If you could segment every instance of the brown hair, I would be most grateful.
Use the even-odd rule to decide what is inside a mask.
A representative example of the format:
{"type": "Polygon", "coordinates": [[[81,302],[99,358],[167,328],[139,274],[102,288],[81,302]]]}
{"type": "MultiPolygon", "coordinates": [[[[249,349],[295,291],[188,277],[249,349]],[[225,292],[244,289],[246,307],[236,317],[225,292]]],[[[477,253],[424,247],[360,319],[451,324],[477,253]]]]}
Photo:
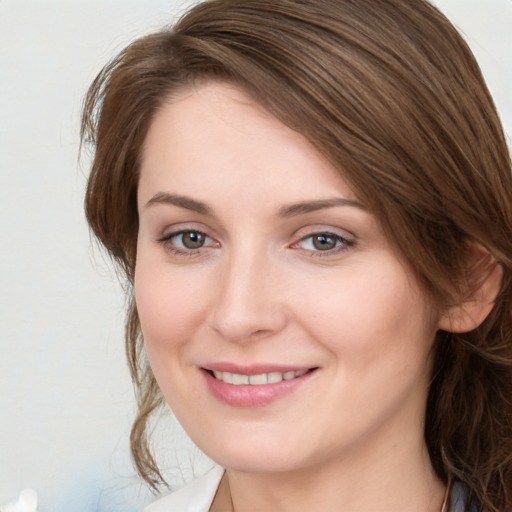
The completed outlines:
{"type": "MultiPolygon", "coordinates": [[[[502,285],[493,310],[481,326],[468,333],[439,332],[435,345],[434,368],[427,406],[425,437],[434,469],[443,480],[453,477],[469,485],[469,505],[495,512],[512,508],[512,182],[510,157],[497,113],[473,55],[449,21],[426,0],[210,0],[193,7],[176,25],[135,41],[101,71],[87,94],[82,123],[82,140],[92,142],[95,153],[85,201],[87,218],[94,233],[123,270],[132,288],[135,266],[138,223],[136,193],[143,143],[154,113],[174,90],[202,78],[227,80],[241,88],[284,123],[309,139],[340,171],[356,193],[373,210],[390,240],[399,248],[439,308],[461,302],[468,285],[467,242],[480,243],[503,269],[502,285]]],[[[164,403],[146,359],[136,307],[132,297],[127,317],[126,349],[138,400],[138,413],[131,434],[132,453],[139,472],[150,485],[155,486],[164,481],[150,451],[147,430],[150,415],[164,403]]]]}

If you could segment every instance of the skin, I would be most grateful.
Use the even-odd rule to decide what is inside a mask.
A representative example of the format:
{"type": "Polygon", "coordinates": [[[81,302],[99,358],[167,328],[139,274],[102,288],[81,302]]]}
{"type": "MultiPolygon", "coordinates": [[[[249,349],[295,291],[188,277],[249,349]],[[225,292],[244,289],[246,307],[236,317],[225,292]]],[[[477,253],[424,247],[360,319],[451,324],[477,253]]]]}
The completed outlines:
{"type": "Polygon", "coordinates": [[[149,360],[164,397],[194,442],[227,471],[211,510],[216,511],[326,511],[440,511],[445,486],[434,476],[423,438],[424,412],[431,366],[431,347],[440,321],[430,310],[426,296],[396,249],[390,246],[372,212],[357,200],[341,175],[304,137],[284,126],[240,91],[226,84],[212,82],[182,91],[164,104],[156,115],[147,135],[138,192],[140,222],[135,280],[136,301],[149,360]],[[279,364],[316,369],[293,391],[261,407],[235,407],[218,400],[208,389],[203,368],[218,360],[240,365],[279,364]],[[328,233],[331,245],[315,246],[315,235],[328,233]],[[193,250],[185,244],[202,232],[203,245],[193,250]],[[289,207],[307,202],[310,207],[289,207]]]}

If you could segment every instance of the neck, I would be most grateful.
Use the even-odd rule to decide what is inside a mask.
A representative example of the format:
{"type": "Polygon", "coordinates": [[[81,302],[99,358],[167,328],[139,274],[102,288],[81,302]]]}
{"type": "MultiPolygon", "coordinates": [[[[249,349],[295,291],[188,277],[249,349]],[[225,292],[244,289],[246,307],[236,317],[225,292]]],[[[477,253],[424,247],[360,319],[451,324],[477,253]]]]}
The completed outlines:
{"type": "Polygon", "coordinates": [[[365,512],[372,510],[399,512],[441,512],[446,487],[435,475],[421,435],[418,439],[403,440],[398,444],[370,446],[362,453],[347,453],[342,457],[298,470],[285,473],[252,473],[227,470],[212,508],[212,512],[268,512],[277,510],[284,512],[303,510],[310,512],[324,511],[365,512]]]}

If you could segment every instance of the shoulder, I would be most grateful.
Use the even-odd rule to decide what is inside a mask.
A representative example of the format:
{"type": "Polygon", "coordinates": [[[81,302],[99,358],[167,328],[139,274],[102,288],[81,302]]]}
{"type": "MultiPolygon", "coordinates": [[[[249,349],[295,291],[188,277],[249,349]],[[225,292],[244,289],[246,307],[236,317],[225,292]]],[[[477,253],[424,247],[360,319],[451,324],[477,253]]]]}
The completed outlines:
{"type": "Polygon", "coordinates": [[[221,479],[224,473],[224,469],[220,466],[216,466],[203,476],[193,481],[184,487],[158,500],[145,508],[143,512],[208,512],[215,495],[221,479]]]}

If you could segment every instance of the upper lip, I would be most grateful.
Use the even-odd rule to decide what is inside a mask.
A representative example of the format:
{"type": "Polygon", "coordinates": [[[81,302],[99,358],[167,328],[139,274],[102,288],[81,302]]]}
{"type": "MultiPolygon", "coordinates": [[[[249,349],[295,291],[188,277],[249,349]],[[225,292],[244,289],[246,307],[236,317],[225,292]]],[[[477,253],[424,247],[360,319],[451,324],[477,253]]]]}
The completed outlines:
{"type": "Polygon", "coordinates": [[[291,371],[298,371],[316,368],[315,366],[303,365],[271,364],[261,364],[241,365],[230,362],[214,362],[203,365],[202,368],[210,371],[227,372],[235,374],[247,375],[250,376],[274,372],[285,373],[291,371]]]}

